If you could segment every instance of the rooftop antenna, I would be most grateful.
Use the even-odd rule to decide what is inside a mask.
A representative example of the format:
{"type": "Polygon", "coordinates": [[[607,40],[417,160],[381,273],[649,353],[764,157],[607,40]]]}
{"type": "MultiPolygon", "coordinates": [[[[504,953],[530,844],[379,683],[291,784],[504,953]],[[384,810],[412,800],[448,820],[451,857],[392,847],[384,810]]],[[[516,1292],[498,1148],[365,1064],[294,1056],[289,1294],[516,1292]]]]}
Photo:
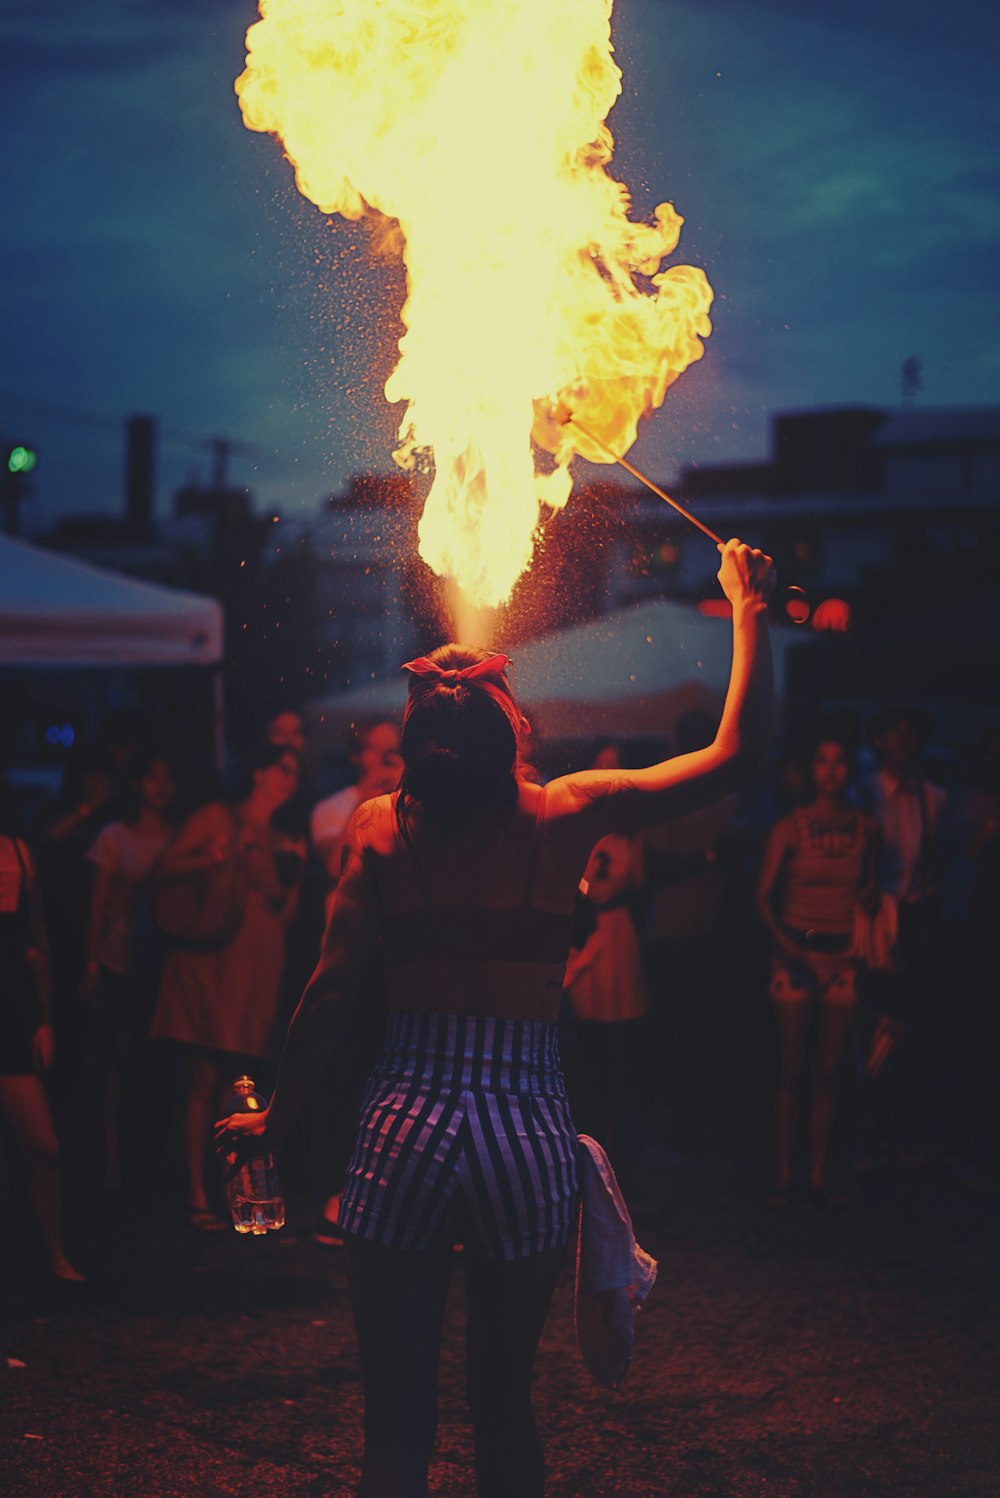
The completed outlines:
{"type": "Polygon", "coordinates": [[[900,385],[901,405],[910,406],[914,404],[916,396],[923,388],[922,361],[917,355],[911,355],[902,362],[900,369],[900,385]]]}

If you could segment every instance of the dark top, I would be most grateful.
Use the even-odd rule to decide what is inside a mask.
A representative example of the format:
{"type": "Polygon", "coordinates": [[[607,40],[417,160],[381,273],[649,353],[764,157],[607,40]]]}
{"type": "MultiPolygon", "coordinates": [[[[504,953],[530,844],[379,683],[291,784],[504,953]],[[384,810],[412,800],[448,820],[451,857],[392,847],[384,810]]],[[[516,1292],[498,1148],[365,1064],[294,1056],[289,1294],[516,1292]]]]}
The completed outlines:
{"type": "Polygon", "coordinates": [[[504,962],[555,965],[564,964],[569,950],[573,914],[534,908],[531,903],[539,834],[546,797],[542,789],[531,834],[522,899],[517,905],[499,907],[470,903],[436,903],[428,894],[426,877],[415,845],[398,838],[409,859],[421,902],[414,908],[383,918],[382,929],[384,958],[388,965],[410,961],[453,961],[504,962]]]}

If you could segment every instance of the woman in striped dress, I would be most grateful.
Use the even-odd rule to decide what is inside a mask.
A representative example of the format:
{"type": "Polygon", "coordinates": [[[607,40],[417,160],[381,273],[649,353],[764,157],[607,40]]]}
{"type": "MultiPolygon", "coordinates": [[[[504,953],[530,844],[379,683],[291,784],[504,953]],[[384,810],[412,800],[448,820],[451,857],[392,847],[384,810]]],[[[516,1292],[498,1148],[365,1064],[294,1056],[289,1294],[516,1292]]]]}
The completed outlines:
{"type": "Polygon", "coordinates": [[[363,803],[349,825],[321,959],[290,1025],[271,1107],[259,1115],[235,1115],[217,1125],[219,1152],[240,1161],[278,1145],[338,1041],[369,955],[381,940],[391,1015],[385,1047],[369,1083],[340,1210],[365,1389],[364,1498],[424,1495],[437,1418],[437,1373],[441,1330],[456,1235],[465,1245],[468,1377],[479,1498],[536,1498],[544,1492],[544,1464],[529,1399],[534,1354],[577,1215],[577,1145],[559,1066],[556,1025],[575,891],[592,846],[607,833],[635,833],[725,795],[763,763],[770,733],[770,662],[765,610],[775,579],[769,558],[732,540],[724,549],[719,577],[734,610],[734,657],[730,687],[717,738],[704,750],[640,771],[602,770],[567,776],[542,787],[514,777],[523,722],[506,674],[507,657],[451,644],[408,664],[411,680],[401,742],[404,771],[398,792],[363,803]]]}

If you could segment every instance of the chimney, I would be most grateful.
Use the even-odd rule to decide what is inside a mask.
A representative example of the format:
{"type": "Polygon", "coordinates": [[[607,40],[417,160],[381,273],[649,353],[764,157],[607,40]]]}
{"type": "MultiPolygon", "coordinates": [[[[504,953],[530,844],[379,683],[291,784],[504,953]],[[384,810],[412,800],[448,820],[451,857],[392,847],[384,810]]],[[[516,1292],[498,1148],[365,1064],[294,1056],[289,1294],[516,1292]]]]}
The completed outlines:
{"type": "Polygon", "coordinates": [[[152,531],[156,429],[156,417],[136,414],[129,417],[126,422],[125,483],[125,518],[127,530],[132,538],[139,540],[149,539],[152,531]]]}

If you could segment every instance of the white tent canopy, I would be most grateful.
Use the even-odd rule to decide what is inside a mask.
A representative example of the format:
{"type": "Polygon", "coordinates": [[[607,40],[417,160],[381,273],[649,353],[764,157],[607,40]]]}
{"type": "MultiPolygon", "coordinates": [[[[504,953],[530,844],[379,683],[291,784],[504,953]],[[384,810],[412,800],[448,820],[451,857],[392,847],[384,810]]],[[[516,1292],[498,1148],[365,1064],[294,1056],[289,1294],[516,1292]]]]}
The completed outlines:
{"type": "MultiPolygon", "coordinates": [[[[517,698],[536,731],[550,739],[578,739],[607,734],[619,738],[669,733],[680,714],[700,707],[714,713],[721,710],[729,677],[732,649],[732,628],[729,620],[703,616],[693,605],[657,599],[617,612],[572,629],[552,634],[514,648],[513,683],[517,698]]],[[[405,702],[408,682],[403,675],[337,694],[312,705],[310,714],[317,739],[328,741],[343,734],[353,725],[383,718],[397,722],[405,702]]],[[[793,638],[803,638],[789,629],[774,629],[776,686],[782,685],[785,646],[793,638]]]]}
{"type": "Polygon", "coordinates": [[[220,661],[223,653],[223,611],[214,599],[141,581],[3,536],[0,540],[0,666],[96,667],[101,666],[128,667],[210,665],[220,661]]]}

